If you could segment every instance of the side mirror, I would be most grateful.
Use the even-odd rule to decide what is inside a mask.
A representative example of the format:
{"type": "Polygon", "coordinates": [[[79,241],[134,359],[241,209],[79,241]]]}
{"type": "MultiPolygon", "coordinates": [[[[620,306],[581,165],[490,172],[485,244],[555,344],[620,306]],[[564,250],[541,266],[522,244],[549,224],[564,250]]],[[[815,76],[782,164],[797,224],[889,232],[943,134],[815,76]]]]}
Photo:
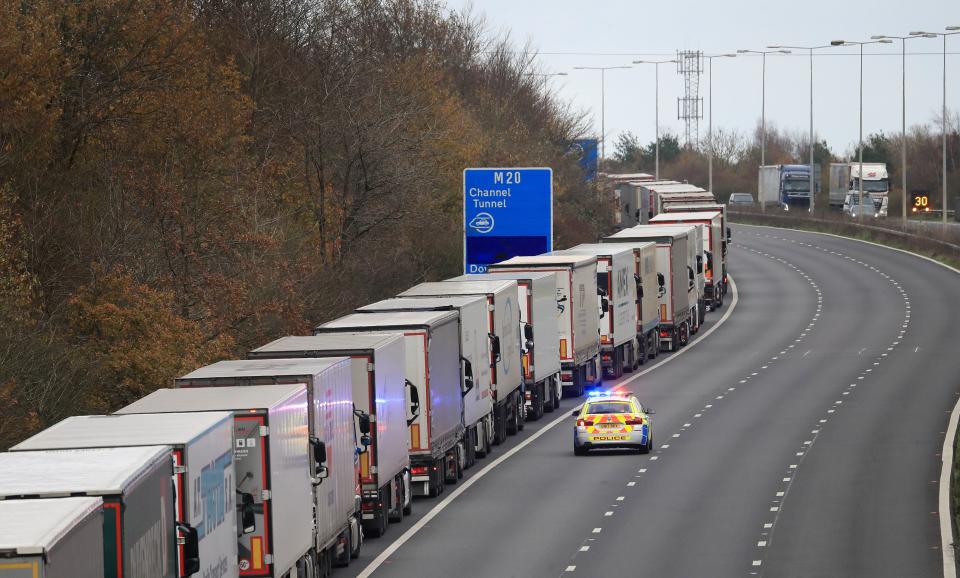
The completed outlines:
{"type": "Polygon", "coordinates": [[[494,359],[494,362],[500,362],[501,358],[501,350],[500,337],[493,334],[490,334],[489,336],[491,340],[491,346],[494,359]]]}
{"type": "Polygon", "coordinates": [[[533,326],[527,322],[524,326],[524,336],[526,340],[534,340],[534,333],[533,326]]]}
{"type": "Polygon", "coordinates": [[[656,412],[654,409],[650,408],[645,408],[645,413],[649,415],[653,415],[657,413],[656,412]]]}
{"type": "Polygon", "coordinates": [[[571,412],[571,416],[575,417],[579,416],[580,412],[580,410],[578,409],[576,409],[571,412]]]}
{"type": "Polygon", "coordinates": [[[241,496],[240,506],[241,514],[241,525],[243,534],[250,534],[256,531],[256,519],[254,499],[252,494],[238,491],[241,496]]]}
{"type": "Polygon", "coordinates": [[[313,451],[313,457],[315,462],[319,465],[325,463],[327,458],[326,446],[324,442],[313,436],[311,436],[310,441],[313,451]]]}
{"type": "Polygon", "coordinates": [[[730,242],[732,239],[732,234],[731,229],[732,228],[728,227],[726,229],[726,236],[727,242],[730,242]]]}
{"type": "Polygon", "coordinates": [[[697,263],[697,273],[703,273],[703,256],[701,255],[697,255],[696,259],[697,263]]]}
{"type": "Polygon", "coordinates": [[[665,287],[665,278],[663,274],[661,273],[657,273],[658,286],[662,288],[665,287]]]}
{"type": "Polygon", "coordinates": [[[468,359],[461,357],[463,364],[463,370],[464,374],[462,395],[465,395],[474,388],[474,380],[472,367],[472,363],[468,359]]]}
{"type": "Polygon", "coordinates": [[[199,538],[198,531],[193,527],[182,522],[176,522],[176,527],[180,535],[177,540],[178,544],[182,544],[184,549],[184,576],[190,576],[200,571],[199,538]]]}
{"type": "Polygon", "coordinates": [[[601,311],[605,314],[610,311],[609,310],[609,302],[608,298],[602,296],[601,301],[601,311]]]}
{"type": "Polygon", "coordinates": [[[368,435],[371,430],[371,423],[370,416],[362,412],[358,417],[358,429],[362,435],[368,435]]]}
{"type": "Polygon", "coordinates": [[[406,385],[410,390],[410,397],[411,403],[410,410],[412,417],[407,420],[407,426],[411,425],[419,416],[420,402],[418,388],[410,380],[405,380],[406,385]]]}

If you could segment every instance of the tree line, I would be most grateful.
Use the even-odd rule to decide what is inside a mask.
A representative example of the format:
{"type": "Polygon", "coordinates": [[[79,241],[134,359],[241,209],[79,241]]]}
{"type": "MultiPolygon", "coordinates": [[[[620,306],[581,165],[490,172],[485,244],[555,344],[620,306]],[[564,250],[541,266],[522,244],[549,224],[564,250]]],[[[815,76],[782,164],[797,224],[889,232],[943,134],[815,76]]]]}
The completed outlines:
{"type": "Polygon", "coordinates": [[[471,166],[553,166],[557,246],[595,239],[611,221],[569,151],[569,143],[586,133],[585,117],[558,99],[539,76],[532,55],[513,50],[509,37],[490,34],[483,20],[470,12],[453,12],[430,0],[38,0],[0,3],[0,449],[70,414],[109,412],[208,362],[237,356],[278,336],[309,332],[311,326],[419,282],[457,274],[462,268],[462,169],[471,166]]]}

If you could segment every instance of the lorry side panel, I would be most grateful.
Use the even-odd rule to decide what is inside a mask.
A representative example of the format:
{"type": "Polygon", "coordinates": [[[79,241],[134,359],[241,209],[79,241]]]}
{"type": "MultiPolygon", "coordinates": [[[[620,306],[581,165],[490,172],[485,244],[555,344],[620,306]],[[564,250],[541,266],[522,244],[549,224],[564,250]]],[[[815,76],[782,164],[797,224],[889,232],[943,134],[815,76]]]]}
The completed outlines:
{"type": "Polygon", "coordinates": [[[310,476],[307,405],[308,399],[305,389],[286,399],[285,402],[270,409],[268,442],[271,492],[268,506],[271,511],[273,536],[270,541],[273,551],[274,575],[279,576],[294,566],[298,558],[310,549],[313,536],[313,512],[309,505],[313,497],[310,476]]]}
{"type": "Polygon", "coordinates": [[[591,263],[573,269],[572,273],[571,304],[574,309],[574,342],[575,362],[578,366],[599,354],[599,312],[596,306],[597,285],[596,276],[596,265],[591,263]]]}
{"type": "Polygon", "coordinates": [[[377,464],[381,484],[394,477],[409,466],[408,440],[409,436],[406,423],[407,407],[405,377],[405,340],[397,340],[378,349],[374,362],[377,419],[376,430],[378,435],[377,464]]]}
{"type": "Polygon", "coordinates": [[[504,400],[507,395],[520,387],[523,381],[522,373],[519,327],[520,311],[516,291],[512,287],[497,292],[494,297],[494,332],[500,339],[500,360],[497,364],[497,390],[498,400],[504,400]]]}
{"type": "Polygon", "coordinates": [[[533,294],[529,297],[532,301],[533,321],[535,340],[534,359],[535,375],[537,380],[541,380],[560,371],[559,344],[559,337],[557,323],[556,280],[557,273],[548,277],[534,279],[531,288],[533,294]]]}
{"type": "Polygon", "coordinates": [[[175,500],[172,483],[173,463],[167,456],[157,461],[132,484],[124,490],[122,515],[122,550],[124,578],[175,578],[178,574],[176,551],[171,542],[175,535],[175,500]]]}
{"type": "Polygon", "coordinates": [[[326,445],[328,476],[315,489],[318,544],[322,547],[337,537],[355,511],[355,429],[352,398],[351,360],[344,359],[322,371],[315,379],[314,387],[315,413],[315,434],[326,445]]]}
{"type": "MultiPolygon", "coordinates": [[[[431,439],[431,446],[459,430],[462,425],[462,414],[459,327],[457,323],[449,322],[434,328],[429,341],[429,372],[431,417],[430,421],[431,439]]],[[[519,371],[514,368],[514,375],[519,371]]]]}
{"type": "Polygon", "coordinates": [[[460,327],[461,355],[470,362],[474,377],[474,388],[464,396],[464,422],[466,426],[472,426],[489,414],[493,406],[493,398],[490,380],[491,374],[489,363],[489,339],[486,334],[488,323],[485,301],[478,301],[459,307],[460,315],[460,327]]]}
{"type": "MultiPolygon", "coordinates": [[[[98,508],[83,520],[58,542],[47,555],[47,562],[43,571],[38,577],[45,578],[70,578],[92,576],[100,577],[104,575],[103,562],[103,508],[98,508]]],[[[9,575],[4,571],[4,566],[12,561],[3,558],[0,562],[0,578],[20,578],[16,573],[9,575]]],[[[33,578],[34,574],[25,575],[25,578],[33,578]]],[[[167,551],[173,550],[168,546],[167,551]]]]}
{"type": "Polygon", "coordinates": [[[656,328],[659,323],[659,307],[657,270],[657,248],[655,244],[647,244],[640,251],[638,259],[638,269],[637,273],[641,276],[644,293],[641,299],[640,316],[638,327],[639,332],[646,332],[656,328]]]}
{"type": "Polygon", "coordinates": [[[237,478],[236,489],[240,492],[250,493],[254,497],[255,529],[252,533],[239,535],[238,554],[240,576],[269,576],[271,568],[265,561],[265,555],[270,553],[270,544],[274,531],[272,524],[272,504],[262,499],[264,490],[271,490],[268,463],[267,438],[261,437],[260,427],[267,427],[267,417],[260,412],[254,413],[236,412],[234,419],[234,429],[235,445],[234,451],[235,469],[237,478]]]}
{"type": "Polygon", "coordinates": [[[609,300],[613,326],[613,342],[616,347],[628,342],[635,338],[637,321],[636,316],[636,283],[633,277],[633,251],[613,255],[612,268],[610,272],[610,284],[612,291],[609,300]]]}
{"type": "MultiPolygon", "coordinates": [[[[428,368],[427,361],[429,336],[425,330],[409,330],[404,333],[405,339],[405,353],[406,379],[410,380],[419,391],[420,407],[419,414],[409,427],[410,441],[410,454],[423,454],[430,455],[432,400],[432,388],[431,377],[427,372],[428,368]]],[[[410,408],[410,402],[408,398],[406,414],[408,420],[413,418],[410,408]]]]}
{"type": "Polygon", "coordinates": [[[227,418],[195,440],[185,449],[183,458],[187,468],[185,489],[186,493],[188,523],[199,531],[200,575],[232,575],[237,572],[237,519],[235,513],[235,485],[236,475],[234,466],[232,420],[227,418]]]}

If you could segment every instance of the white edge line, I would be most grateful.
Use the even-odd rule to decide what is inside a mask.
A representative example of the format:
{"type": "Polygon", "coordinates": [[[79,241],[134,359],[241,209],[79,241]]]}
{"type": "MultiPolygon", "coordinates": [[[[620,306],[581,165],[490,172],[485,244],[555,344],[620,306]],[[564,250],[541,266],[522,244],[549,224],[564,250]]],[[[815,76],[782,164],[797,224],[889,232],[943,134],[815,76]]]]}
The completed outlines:
{"type": "MultiPolygon", "coordinates": [[[[563,421],[567,420],[569,416],[565,414],[560,416],[540,429],[532,435],[488,464],[474,475],[462,483],[444,499],[438,503],[375,558],[358,574],[356,578],[369,578],[384,562],[451,503],[471,486],[496,467],[530,444],[551,429],[563,421]]],[[[728,280],[732,289],[733,298],[725,313],[712,327],[690,343],[683,349],[676,352],[668,358],[656,363],[643,371],[622,382],[621,386],[671,361],[690,349],[720,327],[730,316],[738,303],[739,297],[736,284],[732,276],[728,275],[728,280]]],[[[577,408],[582,407],[581,403],[577,408]]]]}
{"type": "MultiPolygon", "coordinates": [[[[954,536],[950,508],[950,475],[953,463],[954,445],[958,424],[960,420],[960,400],[958,400],[951,413],[941,452],[941,468],[938,492],[938,514],[940,526],[944,578],[956,578],[956,556],[954,548],[954,536]]],[[[836,234],[795,229],[735,223],[739,226],[788,230],[803,233],[827,236],[854,241],[910,255],[930,262],[945,268],[960,275],[960,270],[930,257],[896,247],[889,246],[878,243],[836,234]]]]}

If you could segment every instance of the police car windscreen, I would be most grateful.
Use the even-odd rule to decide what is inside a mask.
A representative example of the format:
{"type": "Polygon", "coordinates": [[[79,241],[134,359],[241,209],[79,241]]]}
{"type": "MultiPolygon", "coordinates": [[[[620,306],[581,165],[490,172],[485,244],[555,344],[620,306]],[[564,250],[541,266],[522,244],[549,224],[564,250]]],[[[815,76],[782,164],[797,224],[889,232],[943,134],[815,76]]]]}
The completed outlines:
{"type": "Polygon", "coordinates": [[[588,405],[587,414],[609,414],[632,413],[631,403],[626,402],[593,402],[588,405]]]}

